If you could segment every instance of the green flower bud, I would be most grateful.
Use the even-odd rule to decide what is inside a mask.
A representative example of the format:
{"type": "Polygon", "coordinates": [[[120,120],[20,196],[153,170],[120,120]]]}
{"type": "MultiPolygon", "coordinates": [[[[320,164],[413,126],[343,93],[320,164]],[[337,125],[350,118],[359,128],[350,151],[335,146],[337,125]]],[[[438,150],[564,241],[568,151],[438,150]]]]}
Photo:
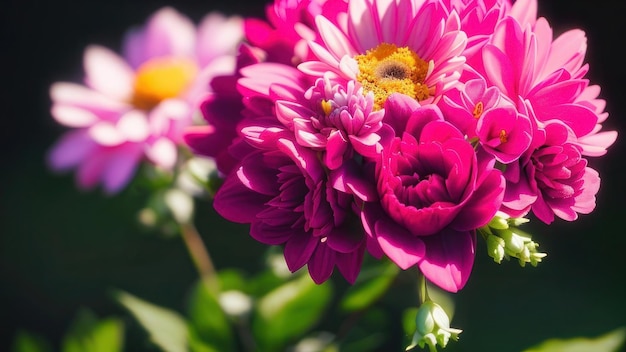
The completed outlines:
{"type": "Polygon", "coordinates": [[[530,220],[523,218],[509,218],[505,213],[498,212],[490,222],[484,227],[478,230],[486,241],[488,254],[493,258],[495,262],[500,263],[503,258],[508,259],[512,257],[518,259],[521,266],[524,267],[526,263],[531,263],[532,266],[536,266],[548,254],[537,251],[538,244],[532,240],[531,235],[517,228],[530,220]]]}
{"type": "Polygon", "coordinates": [[[505,256],[505,241],[501,238],[497,236],[491,234],[486,237],[488,252],[489,256],[493,258],[495,262],[499,264],[505,256]]]}
{"type": "Polygon", "coordinates": [[[407,351],[412,349],[419,345],[422,348],[428,345],[430,352],[436,352],[438,346],[445,348],[450,339],[458,340],[458,336],[463,330],[451,328],[448,316],[441,306],[430,300],[428,300],[420,306],[416,315],[416,330],[413,336],[412,343],[406,349],[407,351]]]}

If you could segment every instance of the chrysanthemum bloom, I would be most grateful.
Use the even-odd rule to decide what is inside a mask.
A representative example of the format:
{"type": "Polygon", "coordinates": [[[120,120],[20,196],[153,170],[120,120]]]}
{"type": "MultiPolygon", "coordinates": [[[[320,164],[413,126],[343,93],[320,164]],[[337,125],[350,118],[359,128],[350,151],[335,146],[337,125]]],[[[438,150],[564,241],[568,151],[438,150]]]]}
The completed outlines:
{"type": "Polygon", "coordinates": [[[171,8],[165,7],[151,16],[144,27],[130,31],[123,41],[123,57],[104,47],[93,45],[86,49],[84,59],[85,85],[73,83],[54,83],[49,91],[53,102],[52,115],[59,123],[72,128],[51,150],[49,161],[52,168],[58,170],[77,169],[77,182],[81,188],[90,188],[101,182],[107,193],[114,193],[122,189],[132,177],[139,163],[146,159],[163,169],[171,169],[176,163],[183,130],[192,123],[192,118],[200,99],[207,91],[210,78],[234,70],[236,44],[242,36],[242,20],[236,17],[228,18],[216,13],[207,15],[198,28],[186,17],[171,8]]]}
{"type": "Polygon", "coordinates": [[[507,17],[498,24],[489,42],[481,51],[482,65],[472,67],[491,85],[495,86],[513,101],[529,100],[538,121],[545,122],[554,119],[562,121],[574,132],[572,142],[581,146],[583,155],[601,155],[615,140],[617,136],[615,131],[600,132],[601,123],[608,116],[603,112],[604,102],[598,98],[599,90],[597,86],[590,86],[588,80],[584,78],[588,70],[588,65],[583,65],[586,48],[586,40],[583,30],[571,30],[564,33],[554,40],[548,22],[543,18],[537,19],[533,26],[522,27],[514,17],[507,17]]]}
{"type": "Polygon", "coordinates": [[[338,84],[334,84],[326,78],[319,78],[314,86],[307,90],[303,96],[297,97],[297,101],[277,100],[276,105],[276,115],[278,120],[294,131],[296,140],[299,144],[322,153],[322,158],[326,167],[332,170],[340,168],[346,160],[351,159],[355,156],[354,151],[358,152],[361,156],[372,157],[377,154],[376,146],[381,137],[376,133],[382,126],[383,110],[374,111],[374,97],[372,92],[364,96],[362,87],[357,88],[354,81],[349,81],[346,88],[338,84]]]}
{"type": "Polygon", "coordinates": [[[551,120],[540,128],[536,129],[532,143],[529,149],[517,162],[507,165],[504,175],[507,180],[507,186],[503,203],[503,209],[506,213],[515,217],[523,216],[531,210],[544,223],[550,224],[556,216],[568,221],[572,221],[578,219],[578,213],[587,214],[593,211],[595,207],[595,196],[599,190],[600,180],[598,172],[587,166],[587,161],[582,155],[582,147],[572,142],[574,133],[563,121],[551,120]]]}
{"type": "Polygon", "coordinates": [[[457,82],[464,62],[464,57],[460,56],[466,45],[466,34],[461,31],[458,15],[453,11],[449,12],[439,1],[370,1],[349,1],[346,20],[340,25],[334,23],[323,16],[316,16],[316,23],[320,38],[320,42],[310,42],[310,46],[317,59],[300,64],[299,67],[303,72],[320,77],[331,72],[338,79],[359,81],[366,92],[374,92],[376,108],[381,108],[389,95],[396,92],[404,94],[418,101],[426,102],[434,99],[457,82]]]}
{"type": "Polygon", "coordinates": [[[473,79],[446,93],[440,101],[439,106],[443,112],[445,119],[457,127],[470,139],[476,139],[485,151],[495,156],[498,161],[505,164],[515,161],[526,151],[530,144],[532,137],[532,128],[530,118],[518,112],[515,105],[510,101],[494,86],[487,88],[484,79],[473,79]]]}
{"type": "Polygon", "coordinates": [[[358,275],[365,248],[365,237],[363,231],[356,231],[350,226],[354,220],[350,215],[353,196],[334,190],[328,181],[324,168],[314,151],[301,146],[291,139],[292,133],[279,126],[265,128],[262,136],[251,135],[247,140],[259,149],[246,155],[240,164],[226,179],[215,196],[214,206],[218,213],[230,221],[251,224],[250,235],[257,240],[268,245],[283,245],[286,264],[293,273],[306,264],[313,280],[318,284],[328,280],[336,266],[348,282],[353,283],[358,275]]]}
{"type": "MultiPolygon", "coordinates": [[[[455,292],[462,288],[468,279],[473,265],[475,246],[475,230],[489,222],[500,207],[504,191],[504,180],[500,171],[494,168],[495,160],[488,155],[479,157],[472,146],[458,129],[444,119],[439,109],[434,104],[408,109],[410,115],[406,116],[405,104],[418,104],[404,95],[396,94],[390,97],[385,106],[386,113],[385,120],[393,120],[396,137],[383,139],[383,147],[380,158],[376,163],[375,174],[380,203],[364,202],[363,218],[373,240],[388,257],[404,270],[416,264],[428,280],[448,291],[455,292]]],[[[376,246],[370,243],[368,248],[376,246]]]]}

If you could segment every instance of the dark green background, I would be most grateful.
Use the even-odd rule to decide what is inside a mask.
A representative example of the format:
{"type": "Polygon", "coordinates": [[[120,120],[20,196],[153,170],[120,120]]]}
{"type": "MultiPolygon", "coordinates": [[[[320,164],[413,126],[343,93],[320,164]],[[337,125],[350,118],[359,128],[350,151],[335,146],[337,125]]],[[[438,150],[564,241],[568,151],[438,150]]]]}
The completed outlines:
{"type": "MultiPolygon", "coordinates": [[[[89,307],[102,316],[122,314],[106,293],[110,288],[121,288],[147,300],[175,309],[182,309],[185,295],[196,275],[180,239],[159,237],[135,227],[135,213],[143,201],[142,194],[130,189],[115,197],[104,196],[100,191],[80,192],[74,186],[72,175],[55,175],[47,170],[44,161],[46,151],[64,130],[49,115],[48,86],[57,80],[77,80],[81,77],[82,51],[87,44],[98,43],[117,50],[126,27],[141,23],[154,11],[164,5],[172,5],[195,20],[211,10],[261,16],[264,1],[122,1],[49,1],[24,0],[8,2],[0,10],[1,39],[0,44],[0,163],[0,352],[7,349],[17,327],[42,335],[57,344],[79,306],[89,307]]],[[[603,181],[598,197],[596,210],[573,223],[558,221],[549,227],[534,222],[531,226],[536,240],[549,255],[538,268],[520,268],[514,261],[494,265],[480,242],[475,269],[467,286],[456,296],[457,310],[453,325],[464,329],[461,342],[448,349],[456,351],[517,351],[551,337],[595,336],[626,324],[626,232],[623,224],[626,218],[625,161],[626,150],[622,136],[604,157],[590,160],[591,165],[599,171],[603,181]]],[[[540,14],[546,16],[557,32],[578,26],[588,33],[589,78],[602,86],[610,116],[604,128],[626,131],[625,66],[622,54],[626,32],[626,3],[553,0],[540,1],[540,14]]],[[[259,264],[259,255],[264,248],[246,235],[246,227],[230,224],[215,215],[209,204],[200,204],[198,226],[219,268],[241,266],[253,271],[259,264]]],[[[140,336],[129,334],[129,344],[140,345],[140,336]]]]}

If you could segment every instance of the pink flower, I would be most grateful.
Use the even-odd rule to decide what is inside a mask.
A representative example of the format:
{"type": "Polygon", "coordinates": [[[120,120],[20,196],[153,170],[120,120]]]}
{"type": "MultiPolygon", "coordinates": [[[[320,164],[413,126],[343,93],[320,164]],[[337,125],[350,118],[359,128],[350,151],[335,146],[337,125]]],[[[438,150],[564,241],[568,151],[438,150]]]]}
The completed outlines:
{"type": "Polygon", "coordinates": [[[607,118],[603,110],[605,103],[597,98],[599,91],[596,86],[590,86],[588,80],[583,78],[589,67],[583,64],[586,50],[586,40],[584,32],[580,30],[569,30],[553,40],[552,31],[544,17],[530,22],[534,25],[522,27],[513,17],[507,17],[497,25],[489,43],[485,45],[481,53],[482,63],[473,67],[479,75],[484,76],[489,85],[495,86],[513,101],[529,101],[538,121],[560,120],[572,130],[572,142],[580,146],[585,155],[602,155],[608,147],[614,143],[618,133],[613,131],[601,132],[601,122],[607,118]]]}
{"type": "Polygon", "coordinates": [[[405,269],[417,264],[426,278],[446,290],[456,292],[464,286],[470,274],[474,258],[475,230],[491,220],[500,206],[504,191],[504,180],[499,170],[495,169],[493,158],[477,156],[472,146],[458,129],[444,120],[440,111],[435,105],[415,106],[407,117],[404,107],[408,99],[400,95],[392,95],[385,106],[386,112],[385,121],[392,119],[397,137],[384,139],[382,153],[376,164],[376,178],[380,204],[369,202],[364,203],[363,218],[372,238],[384,253],[399,266],[405,269]],[[402,129],[397,129],[404,124],[400,121],[406,121],[402,129]]]}
{"type": "Polygon", "coordinates": [[[331,187],[316,152],[300,146],[288,137],[291,135],[278,126],[264,125],[263,132],[265,138],[256,145],[259,149],[246,155],[233,173],[229,175],[215,197],[214,206],[218,213],[230,221],[251,224],[250,235],[260,242],[270,245],[283,245],[286,264],[293,273],[305,265],[315,283],[322,283],[330,277],[335,265],[348,282],[353,283],[358,275],[365,248],[365,235],[350,226],[352,197],[345,193],[338,192],[331,187]]]}
{"type": "Polygon", "coordinates": [[[81,188],[90,188],[101,182],[108,194],[118,192],[130,181],[140,161],[147,159],[162,169],[173,169],[178,157],[177,147],[182,144],[182,131],[192,123],[192,117],[200,100],[206,94],[210,77],[234,70],[234,48],[242,35],[242,22],[238,17],[226,18],[216,13],[207,15],[197,29],[190,20],[167,6],[151,16],[144,27],[131,30],[125,38],[123,58],[105,47],[93,45],[86,49],[84,58],[85,84],[67,83],[54,83],[50,90],[53,105],[51,111],[53,116],[59,123],[74,129],[66,134],[52,149],[49,155],[49,163],[54,170],[77,169],[77,182],[81,188]]]}
{"type": "Polygon", "coordinates": [[[578,217],[578,213],[587,214],[593,211],[595,207],[595,196],[599,190],[600,180],[598,173],[587,165],[587,160],[582,157],[580,147],[570,142],[573,132],[563,123],[553,120],[535,133],[532,146],[519,161],[508,166],[504,174],[507,181],[507,187],[503,203],[504,211],[513,216],[521,216],[531,210],[542,221],[549,224],[554,220],[555,215],[567,221],[575,221],[578,217]]]}
{"type": "Polygon", "coordinates": [[[275,0],[274,3],[266,6],[266,15],[268,22],[254,18],[245,18],[245,35],[248,42],[252,45],[263,50],[265,56],[264,61],[281,63],[289,65],[295,65],[312,57],[307,44],[307,40],[316,40],[316,35],[313,29],[315,16],[323,13],[330,18],[334,18],[338,12],[344,11],[347,6],[347,0],[275,0]]]}
{"type": "Polygon", "coordinates": [[[346,20],[339,23],[334,23],[323,16],[316,17],[317,30],[320,38],[319,42],[309,42],[310,46],[317,59],[300,64],[299,68],[305,73],[320,77],[330,72],[338,79],[359,81],[366,92],[373,91],[377,108],[381,108],[388,96],[394,93],[402,93],[420,101],[431,101],[456,83],[460,75],[464,59],[461,55],[466,45],[466,34],[460,30],[459,16],[454,12],[449,13],[439,1],[368,1],[349,1],[346,20]]]}
{"type": "Polygon", "coordinates": [[[482,49],[492,34],[497,23],[510,13],[511,9],[511,4],[510,0],[441,0],[450,11],[453,10],[457,12],[460,19],[461,28],[467,35],[467,46],[463,53],[469,63],[472,59],[476,53],[482,49]]]}
{"type": "Polygon", "coordinates": [[[456,126],[470,138],[476,138],[484,150],[495,156],[499,162],[507,164],[517,160],[529,147],[532,137],[531,121],[529,117],[518,112],[514,104],[501,94],[495,86],[487,88],[484,79],[473,79],[445,94],[439,105],[443,112],[445,119],[456,126]]]}
{"type": "Polygon", "coordinates": [[[381,137],[376,133],[382,126],[383,110],[373,111],[373,94],[364,95],[361,87],[357,88],[354,81],[349,81],[346,87],[336,84],[332,84],[328,79],[320,78],[303,96],[298,97],[298,101],[276,100],[276,113],[278,120],[293,130],[297,141],[301,145],[322,152],[325,166],[332,170],[337,169],[343,165],[345,161],[352,158],[355,150],[365,157],[372,157],[376,155],[376,146],[381,137]]]}

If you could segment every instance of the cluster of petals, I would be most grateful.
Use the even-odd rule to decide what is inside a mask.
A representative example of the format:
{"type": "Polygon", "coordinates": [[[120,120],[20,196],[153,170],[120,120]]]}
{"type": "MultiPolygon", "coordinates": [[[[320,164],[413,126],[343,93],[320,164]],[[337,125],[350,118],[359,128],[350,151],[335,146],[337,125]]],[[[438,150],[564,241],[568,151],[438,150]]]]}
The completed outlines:
{"type": "Polygon", "coordinates": [[[589,68],[585,63],[586,37],[581,30],[570,30],[555,38],[547,20],[537,16],[537,0],[329,0],[277,1],[267,8],[268,22],[249,19],[246,23],[246,43],[241,45],[236,73],[212,80],[213,89],[221,85],[227,99],[207,99],[202,109],[212,131],[186,136],[192,149],[213,156],[224,152],[230,159],[224,173],[226,179],[215,200],[216,211],[229,220],[251,224],[251,236],[263,243],[283,246],[286,261],[292,272],[306,265],[315,282],[324,282],[336,267],[350,283],[356,278],[365,252],[377,258],[386,256],[404,270],[416,265],[429,281],[452,293],[462,289],[469,278],[475,257],[476,233],[500,211],[514,218],[532,212],[542,221],[550,224],[556,217],[569,221],[593,211],[600,184],[599,174],[588,165],[587,157],[602,156],[617,138],[616,132],[602,130],[608,115],[598,87],[585,78],[589,68]],[[420,80],[406,90],[376,91],[378,85],[408,78],[420,80]],[[425,94],[406,93],[425,87],[425,94]]]}
{"type": "Polygon", "coordinates": [[[242,37],[242,20],[238,17],[227,18],[218,13],[208,14],[197,27],[190,19],[171,8],[165,7],[154,13],[142,27],[130,30],[123,40],[123,55],[98,45],[91,45],[84,51],[85,84],[62,82],[53,84],[50,90],[52,105],[51,113],[57,122],[71,128],[52,149],[49,155],[49,163],[54,170],[76,169],[77,184],[82,188],[91,188],[101,183],[106,192],[115,193],[122,189],[131,179],[141,161],[147,160],[164,169],[172,169],[177,160],[184,130],[193,123],[193,115],[208,89],[208,83],[213,76],[234,71],[236,42],[242,37]]]}
{"type": "Polygon", "coordinates": [[[395,126],[393,136],[384,138],[381,156],[376,162],[375,174],[380,202],[365,202],[363,214],[370,235],[382,251],[399,266],[404,269],[417,265],[426,278],[446,290],[454,292],[463,287],[469,277],[474,258],[475,230],[489,222],[499,208],[504,194],[504,179],[500,171],[494,167],[494,158],[477,154],[472,146],[460,130],[445,120],[439,108],[433,105],[417,106],[419,104],[401,95],[394,95],[387,100],[385,118],[395,126]],[[415,105],[409,110],[405,109],[405,105],[415,105]]]}

